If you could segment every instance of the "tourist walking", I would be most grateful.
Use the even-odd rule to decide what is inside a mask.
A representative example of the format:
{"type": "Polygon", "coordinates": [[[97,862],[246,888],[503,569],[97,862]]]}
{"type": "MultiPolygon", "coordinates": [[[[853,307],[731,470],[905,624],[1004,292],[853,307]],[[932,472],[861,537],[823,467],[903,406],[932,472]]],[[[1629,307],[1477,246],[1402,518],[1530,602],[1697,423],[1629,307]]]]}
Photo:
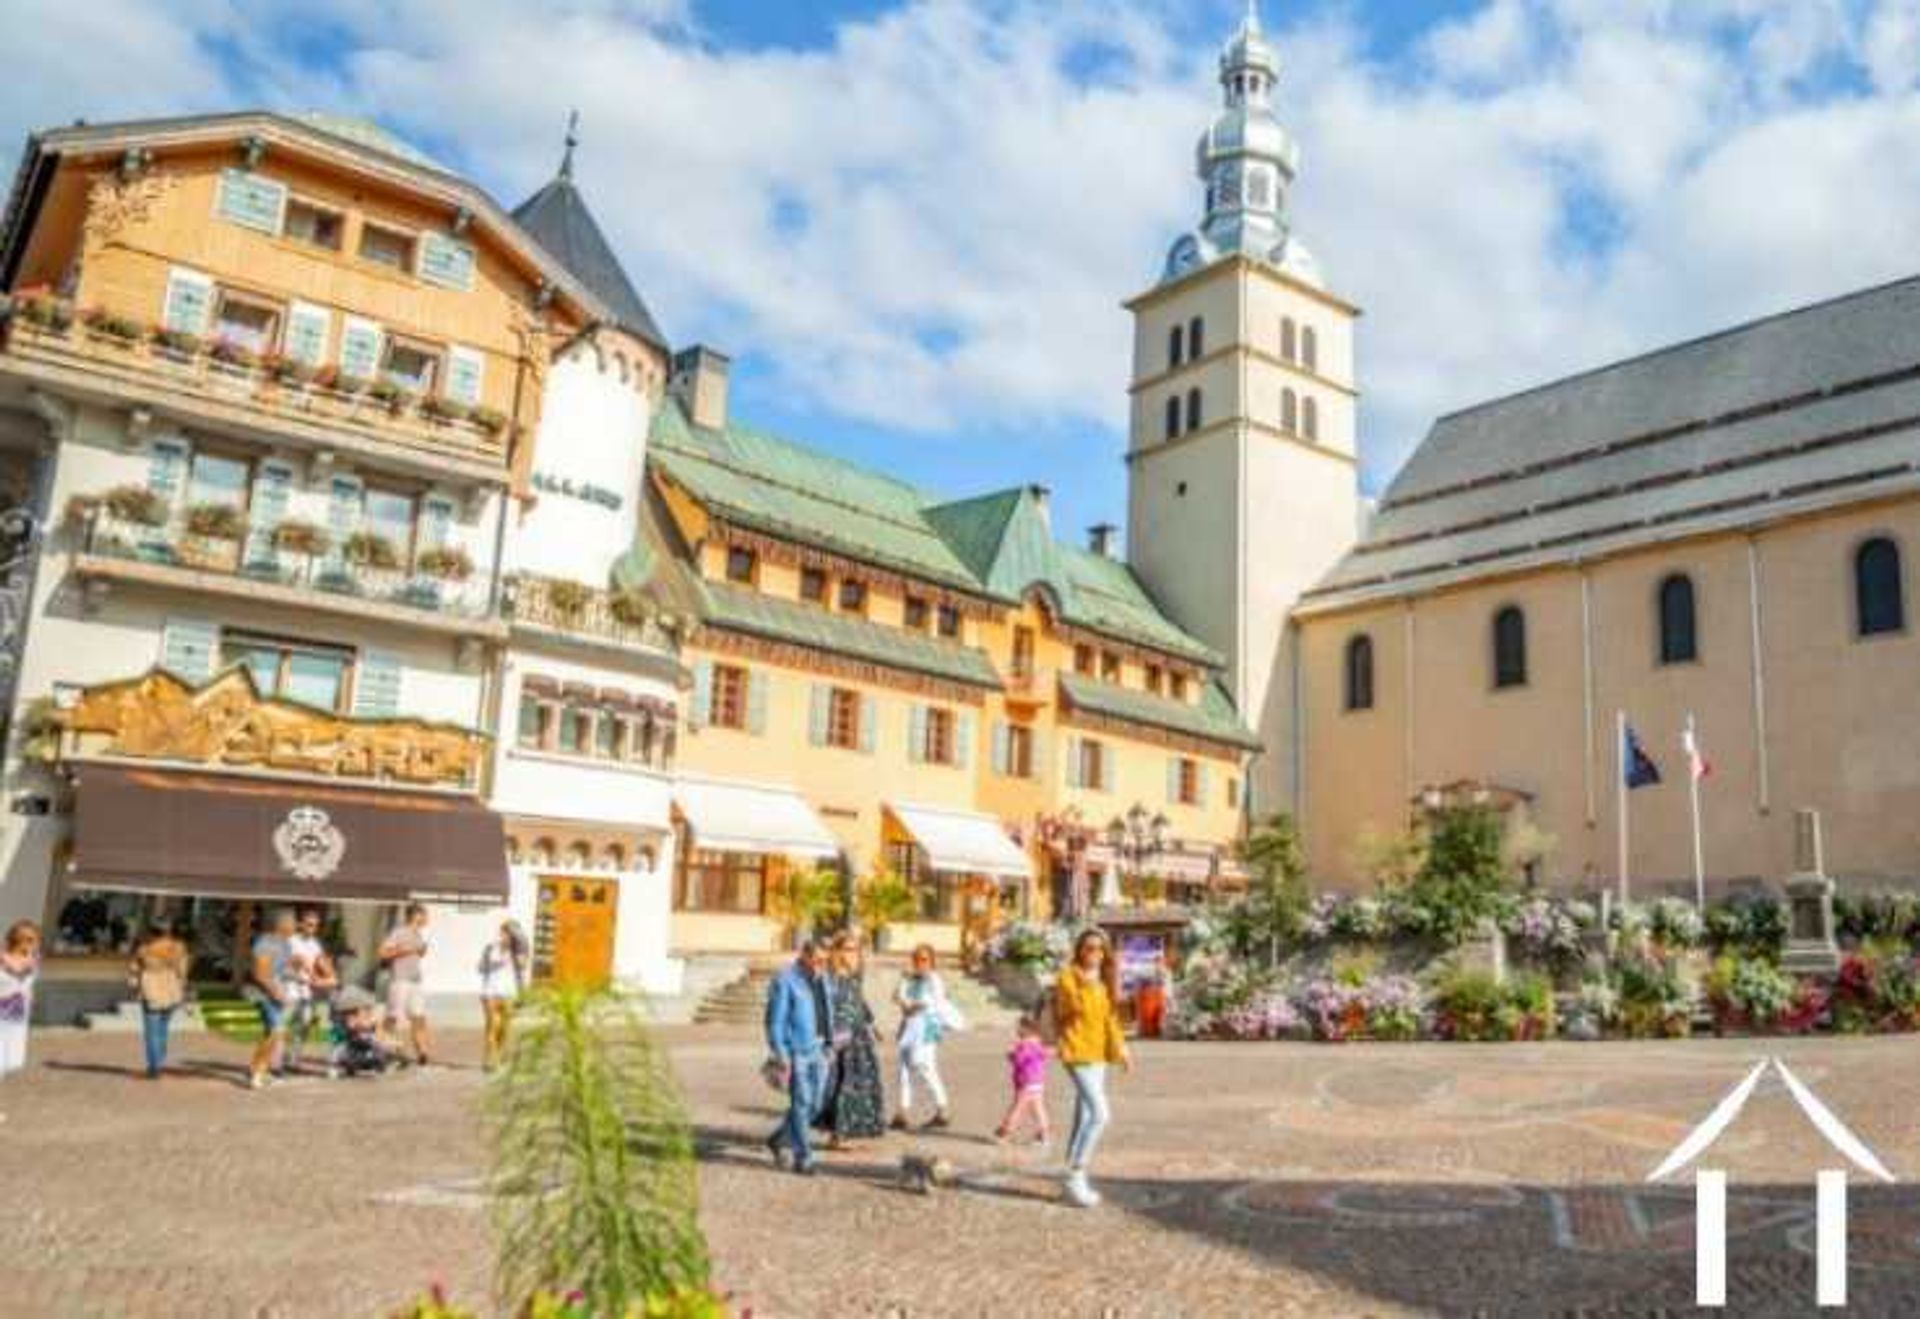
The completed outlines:
{"type": "Polygon", "coordinates": [[[166,1065],[172,1016],[186,1001],[191,959],[188,947],[178,936],[170,920],[155,918],[134,953],[129,972],[133,988],[141,1007],[145,1074],[150,1079],[158,1079],[166,1065]]]}
{"type": "Polygon", "coordinates": [[[777,1165],[785,1166],[789,1158],[794,1172],[812,1176],[817,1170],[808,1130],[822,1103],[828,1068],[828,1053],[835,1029],[831,1001],[825,984],[822,948],[816,940],[807,940],[792,963],[775,978],[769,992],[765,1021],[771,1079],[783,1084],[788,1096],[788,1112],[766,1143],[777,1165]]]}
{"type": "Polygon", "coordinates": [[[290,989],[285,1071],[298,1071],[304,1046],[316,1030],[326,1032],[330,1004],[339,987],[337,968],[322,939],[322,915],[318,909],[307,908],[300,911],[296,930],[290,941],[292,979],[290,989]]]}
{"type": "Polygon", "coordinates": [[[875,1138],[885,1133],[885,1104],[878,1053],[876,1021],[864,993],[859,937],[844,930],[833,939],[829,957],[828,991],[834,1028],[833,1049],[826,1095],[816,1125],[830,1134],[830,1148],[843,1148],[851,1142],[875,1138]]]}
{"type": "Polygon", "coordinates": [[[36,924],[28,920],[18,920],[10,926],[0,947],[0,1080],[25,1067],[33,994],[40,964],[41,931],[36,924]]]}
{"type": "Polygon", "coordinates": [[[385,937],[377,956],[387,975],[386,1000],[386,1020],[389,1031],[397,1038],[402,1027],[406,1029],[416,1063],[423,1068],[430,1064],[430,1042],[423,982],[423,966],[428,947],[425,931],[429,918],[426,906],[416,902],[405,906],[402,921],[385,937]]]}
{"type": "Polygon", "coordinates": [[[1106,936],[1098,930],[1086,930],[1076,940],[1070,965],[1063,969],[1055,983],[1053,1007],[1058,1025],[1058,1054],[1075,1089],[1075,1105],[1066,1163],[1066,1198],[1077,1207],[1091,1208],[1101,1201],[1087,1180],[1091,1159],[1111,1117],[1106,1088],[1108,1069],[1113,1064],[1130,1071],[1131,1063],[1117,1009],[1117,970],[1106,936]]]}
{"type": "Polygon", "coordinates": [[[479,962],[480,995],[485,1023],[483,1069],[491,1072],[504,1057],[514,1005],[525,989],[528,970],[529,945],[526,936],[516,921],[506,920],[501,925],[494,940],[483,949],[479,962]]]}
{"type": "Polygon", "coordinates": [[[262,1038],[254,1049],[249,1068],[249,1086],[256,1090],[264,1089],[270,1082],[274,1062],[284,1049],[288,1015],[288,984],[292,971],[291,940],[296,931],[295,917],[289,908],[275,911],[267,927],[255,940],[252,946],[246,996],[254,1002],[261,1022],[262,1038]]]}
{"type": "Polygon", "coordinates": [[[1016,1028],[1016,1039],[1008,1054],[1013,1094],[1009,1107],[995,1131],[996,1141],[1011,1141],[1024,1126],[1032,1125],[1035,1143],[1043,1149],[1051,1142],[1045,1102],[1045,1089],[1048,1049],[1041,1037],[1040,1023],[1029,1013],[1021,1017],[1016,1028]]]}
{"type": "Polygon", "coordinates": [[[949,1095],[939,1072],[938,1050],[945,1031],[962,1027],[960,1017],[947,998],[945,987],[935,968],[935,953],[931,946],[922,944],[913,951],[909,972],[903,976],[894,996],[902,1017],[898,1038],[899,1084],[898,1105],[891,1126],[904,1130],[910,1125],[916,1087],[925,1091],[934,1106],[934,1114],[923,1126],[928,1129],[943,1129],[950,1125],[949,1095]]]}

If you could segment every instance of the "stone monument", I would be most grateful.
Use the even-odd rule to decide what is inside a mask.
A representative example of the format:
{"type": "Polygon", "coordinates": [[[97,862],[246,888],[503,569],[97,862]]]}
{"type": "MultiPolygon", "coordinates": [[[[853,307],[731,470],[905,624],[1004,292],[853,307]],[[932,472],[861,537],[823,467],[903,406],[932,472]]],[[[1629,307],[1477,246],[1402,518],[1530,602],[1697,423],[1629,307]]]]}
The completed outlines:
{"type": "Polygon", "coordinates": [[[1824,870],[1824,850],[1819,811],[1801,808],[1795,814],[1795,870],[1785,883],[1788,896],[1788,935],[1781,966],[1787,971],[1802,974],[1833,974],[1840,965],[1840,953],[1834,934],[1833,897],[1835,886],[1824,870]]]}

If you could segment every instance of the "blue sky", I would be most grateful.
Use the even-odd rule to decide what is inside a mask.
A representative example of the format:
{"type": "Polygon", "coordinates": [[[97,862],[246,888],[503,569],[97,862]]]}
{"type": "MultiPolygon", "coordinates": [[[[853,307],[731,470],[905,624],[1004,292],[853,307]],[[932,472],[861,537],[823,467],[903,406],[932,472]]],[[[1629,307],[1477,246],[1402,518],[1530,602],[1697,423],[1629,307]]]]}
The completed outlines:
{"type": "MultiPolygon", "coordinates": [[[[736,359],[738,413],[953,495],[1036,480],[1053,486],[1061,534],[1125,514],[1122,433],[1130,340],[1120,301],[1152,280],[1168,242],[1196,217],[1191,145],[1216,105],[1212,58],[1241,11],[1239,0],[853,0],[803,4],[748,0],[333,0],[13,0],[0,136],[44,124],[257,105],[366,114],[513,202],[551,173],[568,108],[584,113],[580,181],[672,339],[711,341],[736,359]]],[[[1679,338],[1914,271],[1920,239],[1920,172],[1905,167],[1920,136],[1920,0],[1267,0],[1267,25],[1282,51],[1281,111],[1306,155],[1294,212],[1332,287],[1361,305],[1362,475],[1377,490],[1439,412],[1679,338]]]]}

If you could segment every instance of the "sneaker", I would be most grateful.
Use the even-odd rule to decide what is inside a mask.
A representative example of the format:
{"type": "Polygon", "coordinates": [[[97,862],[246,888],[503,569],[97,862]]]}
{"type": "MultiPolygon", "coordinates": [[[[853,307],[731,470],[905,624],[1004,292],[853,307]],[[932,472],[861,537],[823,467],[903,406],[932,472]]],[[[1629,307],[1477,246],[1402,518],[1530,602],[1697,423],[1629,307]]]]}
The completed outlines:
{"type": "Polygon", "coordinates": [[[948,1113],[944,1110],[939,1110],[935,1115],[922,1125],[922,1130],[940,1130],[950,1128],[951,1122],[948,1113]]]}
{"type": "Polygon", "coordinates": [[[257,1072],[250,1074],[249,1088],[256,1091],[265,1090],[272,1082],[268,1074],[264,1072],[257,1072]]]}
{"type": "Polygon", "coordinates": [[[774,1161],[776,1168],[783,1170],[787,1169],[789,1165],[789,1157],[785,1146],[776,1135],[765,1140],[765,1144],[774,1161]]]}
{"type": "Polygon", "coordinates": [[[1072,1172],[1066,1177],[1064,1190],[1065,1198],[1068,1203],[1078,1208],[1089,1209],[1096,1207],[1101,1203],[1101,1197],[1089,1185],[1084,1172],[1072,1172]]]}

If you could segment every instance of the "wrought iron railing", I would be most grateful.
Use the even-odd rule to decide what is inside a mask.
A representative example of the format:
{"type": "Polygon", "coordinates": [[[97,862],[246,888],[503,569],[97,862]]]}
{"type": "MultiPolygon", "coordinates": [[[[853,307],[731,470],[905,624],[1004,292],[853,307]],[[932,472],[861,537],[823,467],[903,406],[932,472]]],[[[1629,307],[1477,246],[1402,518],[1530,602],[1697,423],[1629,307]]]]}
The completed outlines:
{"type": "Polygon", "coordinates": [[[519,575],[509,580],[504,593],[504,611],[512,622],[633,646],[660,647],[670,642],[656,616],[638,595],[591,587],[579,582],[534,575],[519,575]]]}

